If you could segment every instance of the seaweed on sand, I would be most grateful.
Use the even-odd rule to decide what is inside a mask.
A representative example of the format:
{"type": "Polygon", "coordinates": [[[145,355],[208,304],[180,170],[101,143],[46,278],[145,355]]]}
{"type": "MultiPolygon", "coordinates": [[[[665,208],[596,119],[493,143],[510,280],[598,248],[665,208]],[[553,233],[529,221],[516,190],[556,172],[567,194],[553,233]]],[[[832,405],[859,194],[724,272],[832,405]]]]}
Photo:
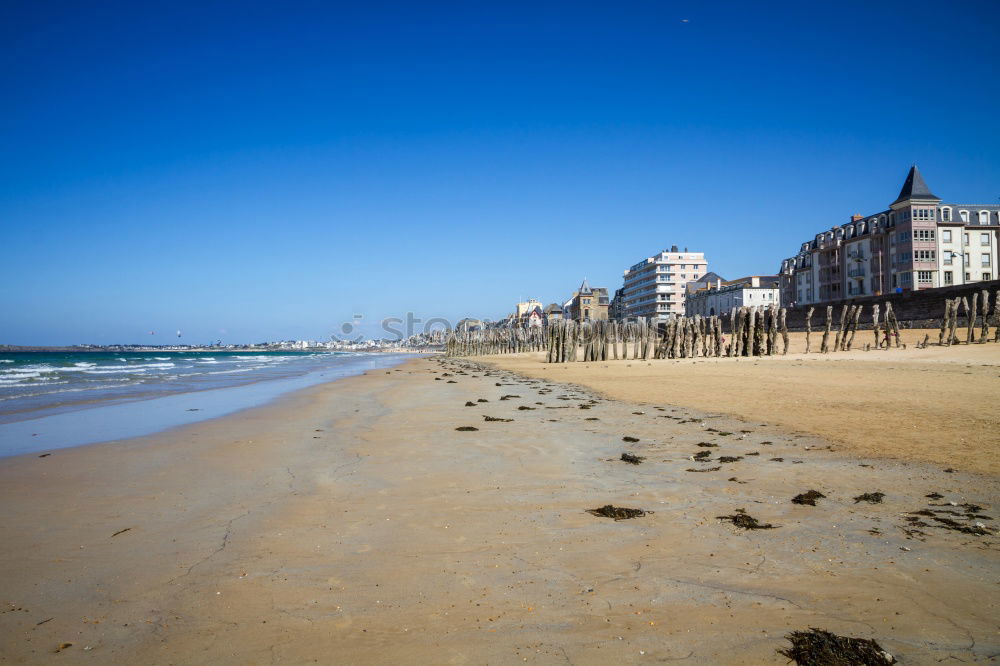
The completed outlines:
{"type": "Polygon", "coordinates": [[[815,490],[810,490],[804,493],[801,493],[792,498],[792,503],[800,504],[803,505],[816,506],[816,500],[827,497],[825,495],[815,490]]]}
{"type": "Polygon", "coordinates": [[[639,438],[634,437],[630,436],[623,436],[621,441],[632,443],[640,441],[639,438]]]}
{"type": "Polygon", "coordinates": [[[509,395],[505,395],[501,396],[500,400],[506,400],[514,398],[520,398],[520,396],[519,395],[507,394],[509,395]]]}
{"type": "Polygon", "coordinates": [[[709,459],[711,455],[711,451],[700,451],[692,455],[692,459],[702,461],[709,459]]]}
{"type": "Polygon", "coordinates": [[[726,463],[731,463],[736,462],[744,458],[741,456],[720,456],[718,459],[719,462],[726,463]]]}
{"type": "Polygon", "coordinates": [[[794,631],[785,636],[791,643],[791,648],[779,649],[778,653],[793,661],[799,666],[882,666],[897,663],[894,657],[883,649],[877,642],[871,639],[864,639],[841,636],[816,628],[811,628],[807,631],[794,631]]]}
{"type": "Polygon", "coordinates": [[[631,453],[623,452],[621,455],[620,460],[631,464],[636,465],[640,464],[646,457],[637,456],[631,453]]]}
{"type": "Polygon", "coordinates": [[[718,471],[722,468],[720,466],[716,466],[716,467],[696,469],[694,468],[689,468],[685,470],[688,472],[709,472],[718,471]]]}
{"type": "Polygon", "coordinates": [[[478,431],[478,428],[470,426],[463,426],[455,428],[456,431],[469,432],[474,431],[478,431]]]}
{"type": "Polygon", "coordinates": [[[859,503],[863,501],[875,504],[881,503],[886,494],[881,492],[867,493],[867,492],[853,498],[855,503],[859,503]]]}
{"type": "Polygon", "coordinates": [[[714,443],[706,442],[698,442],[697,446],[705,448],[714,448],[718,447],[718,445],[714,443]]]}
{"type": "Polygon", "coordinates": [[[769,529],[777,527],[771,524],[762,524],[755,518],[746,513],[744,509],[737,509],[733,515],[717,516],[716,518],[720,520],[725,520],[730,522],[735,526],[746,530],[769,529]]]}
{"type": "Polygon", "coordinates": [[[477,406],[475,405],[477,404],[471,401],[467,401],[464,406],[469,407],[477,406]]]}
{"type": "Polygon", "coordinates": [[[489,422],[513,422],[513,419],[499,417],[495,417],[484,415],[484,421],[489,422]]]}
{"type": "Polygon", "coordinates": [[[599,508],[586,510],[593,516],[612,518],[616,521],[635,518],[644,516],[648,513],[653,513],[641,509],[621,507],[616,507],[610,504],[599,508]]]}

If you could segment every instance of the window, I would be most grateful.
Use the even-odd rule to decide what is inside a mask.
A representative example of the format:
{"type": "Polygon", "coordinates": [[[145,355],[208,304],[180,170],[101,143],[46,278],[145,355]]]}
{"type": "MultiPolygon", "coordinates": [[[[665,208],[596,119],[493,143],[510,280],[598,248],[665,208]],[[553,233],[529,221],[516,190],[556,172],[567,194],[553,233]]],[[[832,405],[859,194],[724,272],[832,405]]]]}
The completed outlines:
{"type": "Polygon", "coordinates": [[[969,212],[966,210],[960,210],[960,218],[963,223],[968,223],[969,217],[969,212]]]}
{"type": "Polygon", "coordinates": [[[953,264],[953,256],[951,252],[945,252],[943,255],[943,264],[949,266],[953,264]]]}
{"type": "Polygon", "coordinates": [[[914,212],[914,219],[919,220],[934,220],[934,209],[915,209],[914,212]]]}
{"type": "Polygon", "coordinates": [[[988,281],[992,279],[991,274],[992,273],[985,272],[982,274],[982,278],[984,281],[988,281]]]}
{"type": "Polygon", "coordinates": [[[981,246],[988,246],[991,244],[990,233],[980,233],[981,246]]]}
{"type": "Polygon", "coordinates": [[[979,225],[985,225],[989,224],[989,212],[984,210],[979,212],[979,225]]]}
{"type": "Polygon", "coordinates": [[[944,281],[944,285],[949,285],[953,284],[953,271],[944,271],[943,274],[944,281]]]}
{"type": "Polygon", "coordinates": [[[969,242],[969,234],[964,232],[963,237],[963,244],[968,246],[969,242]]]}
{"type": "Polygon", "coordinates": [[[914,253],[916,261],[936,261],[936,251],[932,250],[915,250],[914,253]]]}
{"type": "Polygon", "coordinates": [[[918,271],[918,283],[931,283],[933,279],[933,271],[918,271]]]}
{"type": "Polygon", "coordinates": [[[988,253],[983,253],[981,256],[981,266],[986,267],[991,266],[991,255],[988,253]]]}
{"type": "Polygon", "coordinates": [[[913,236],[914,240],[923,241],[931,241],[935,240],[935,230],[919,229],[913,231],[913,236]]]}
{"type": "Polygon", "coordinates": [[[941,210],[941,221],[946,222],[951,222],[951,207],[943,207],[941,210]]]}
{"type": "Polygon", "coordinates": [[[952,243],[952,234],[951,230],[942,230],[941,235],[942,233],[941,239],[943,243],[952,243]]]}
{"type": "Polygon", "coordinates": [[[967,267],[970,265],[970,257],[969,253],[964,253],[964,262],[967,267]]]}
{"type": "Polygon", "coordinates": [[[971,277],[970,273],[966,272],[965,275],[965,281],[967,282],[971,281],[971,277]]]}

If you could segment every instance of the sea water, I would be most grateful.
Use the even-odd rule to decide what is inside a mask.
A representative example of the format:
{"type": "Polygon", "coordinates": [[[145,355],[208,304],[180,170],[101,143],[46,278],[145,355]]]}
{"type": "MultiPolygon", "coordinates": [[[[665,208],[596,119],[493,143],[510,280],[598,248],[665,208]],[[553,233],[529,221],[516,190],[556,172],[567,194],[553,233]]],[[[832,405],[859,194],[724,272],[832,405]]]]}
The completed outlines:
{"type": "Polygon", "coordinates": [[[30,352],[0,353],[0,457],[137,436],[255,406],[291,390],[398,364],[412,354],[333,352],[237,352],[229,351],[169,352],[30,352]]]}

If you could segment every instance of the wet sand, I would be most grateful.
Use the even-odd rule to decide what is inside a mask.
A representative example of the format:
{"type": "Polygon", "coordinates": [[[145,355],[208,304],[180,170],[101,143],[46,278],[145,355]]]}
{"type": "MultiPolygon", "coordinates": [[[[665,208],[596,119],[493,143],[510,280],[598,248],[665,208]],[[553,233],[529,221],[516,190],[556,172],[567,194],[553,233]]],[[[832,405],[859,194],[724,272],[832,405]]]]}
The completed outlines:
{"type": "Polygon", "coordinates": [[[4,663],[305,663],[635,663],[683,659],[688,663],[787,663],[777,652],[787,631],[814,627],[872,639],[909,664],[983,660],[1000,652],[996,630],[998,554],[994,523],[998,483],[994,477],[946,471],[937,465],[850,456],[819,439],[695,409],[603,399],[582,389],[481,369],[465,361],[416,359],[399,368],[306,389],[259,408],[150,437],[0,460],[0,590],[0,660],[4,663]],[[654,512],[617,523],[585,512],[609,503],[654,512]],[[745,531],[716,518],[742,509],[776,529],[745,531]],[[789,501],[810,488],[827,495],[814,508],[789,501]],[[886,493],[881,504],[855,503],[853,497],[872,490],[886,493]],[[986,535],[953,531],[939,517],[965,527],[986,524],[986,535]],[[617,460],[625,451],[646,457],[638,466],[617,460]],[[484,415],[514,421],[484,422],[484,415]],[[691,459],[706,450],[711,460],[691,459]]]}
{"type": "Polygon", "coordinates": [[[903,330],[900,337],[907,348],[864,352],[860,345],[873,340],[871,331],[859,331],[852,352],[818,354],[822,332],[812,334],[811,353],[805,356],[805,335],[793,332],[788,356],[733,359],[638,360],[558,364],[545,364],[543,353],[484,357],[480,359],[529,376],[583,385],[609,397],[641,403],[679,405],[702,410],[713,410],[778,426],[785,430],[819,436],[852,454],[928,462],[996,476],[1000,474],[1000,352],[1000,344],[992,343],[916,349],[914,345],[928,334],[936,344],[939,331],[903,330]]]}

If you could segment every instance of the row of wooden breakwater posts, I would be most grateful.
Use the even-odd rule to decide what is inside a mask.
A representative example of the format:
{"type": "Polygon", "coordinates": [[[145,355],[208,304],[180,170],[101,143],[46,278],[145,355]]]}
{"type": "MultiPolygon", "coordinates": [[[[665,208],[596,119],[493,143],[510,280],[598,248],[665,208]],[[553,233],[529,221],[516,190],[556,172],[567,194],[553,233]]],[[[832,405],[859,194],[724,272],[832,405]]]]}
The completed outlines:
{"type": "MultiPolygon", "coordinates": [[[[735,308],[726,316],[681,316],[657,324],[641,318],[631,322],[600,320],[579,323],[571,320],[558,320],[543,327],[504,327],[452,332],[444,343],[447,356],[472,356],[545,351],[548,363],[629,359],[670,359],[704,357],[768,356],[788,353],[789,341],[786,308],[757,306],[735,308]],[[724,330],[724,322],[728,324],[728,335],[724,330]]],[[[899,325],[891,303],[885,302],[883,311],[878,303],[871,306],[869,323],[863,320],[863,305],[842,305],[837,322],[833,306],[826,306],[819,351],[823,353],[852,350],[859,327],[871,328],[875,342],[864,342],[864,350],[901,347],[899,325]]],[[[959,342],[956,332],[960,316],[965,319],[966,343],[987,342],[989,329],[989,294],[983,289],[982,296],[974,294],[970,303],[967,297],[945,300],[939,343],[946,346],[959,342]],[[980,323],[980,337],[976,339],[976,323],[980,323]]],[[[812,323],[815,308],[810,307],[805,316],[805,353],[811,353],[812,323]]],[[[1000,342],[1000,326],[996,327],[993,342],[1000,342]]],[[[930,343],[926,335],[919,348],[930,343]]],[[[1000,290],[995,298],[1000,302],[1000,290]]]]}

